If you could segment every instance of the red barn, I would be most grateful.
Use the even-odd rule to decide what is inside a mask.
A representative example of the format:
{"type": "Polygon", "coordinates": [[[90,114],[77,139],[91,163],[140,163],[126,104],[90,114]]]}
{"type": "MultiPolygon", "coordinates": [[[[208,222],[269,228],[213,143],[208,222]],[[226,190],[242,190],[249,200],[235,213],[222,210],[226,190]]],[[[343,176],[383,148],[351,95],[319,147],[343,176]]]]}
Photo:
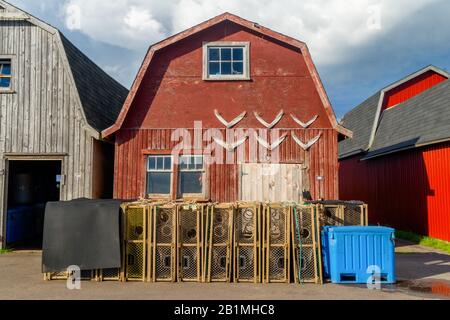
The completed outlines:
{"type": "Polygon", "coordinates": [[[354,138],[342,141],[339,145],[340,167],[340,197],[345,200],[354,199],[363,200],[369,204],[369,220],[373,223],[379,223],[393,226],[399,229],[450,241],[450,85],[448,73],[431,65],[383,89],[344,116],[342,124],[354,132],[354,138]]]}
{"type": "Polygon", "coordinates": [[[305,43],[278,33],[264,27],[231,14],[225,13],[151,46],[116,123],[103,132],[104,136],[116,136],[114,193],[116,198],[134,199],[139,197],[208,200],[226,202],[241,200],[264,201],[301,201],[304,197],[334,199],[338,197],[337,144],[339,135],[351,135],[349,131],[339,125],[305,43]]]}

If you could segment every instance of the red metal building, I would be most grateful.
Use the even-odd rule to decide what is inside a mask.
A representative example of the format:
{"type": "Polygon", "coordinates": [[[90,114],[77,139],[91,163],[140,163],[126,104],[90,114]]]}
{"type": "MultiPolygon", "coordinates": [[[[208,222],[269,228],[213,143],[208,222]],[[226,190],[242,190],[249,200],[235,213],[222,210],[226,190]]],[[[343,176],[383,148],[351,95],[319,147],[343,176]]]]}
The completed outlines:
{"type": "Polygon", "coordinates": [[[125,199],[144,197],[191,198],[224,202],[240,200],[269,201],[300,200],[304,197],[334,199],[338,197],[337,144],[339,135],[351,136],[351,132],[338,124],[314,64],[304,43],[228,13],[225,13],[153,45],[149,50],[116,123],[103,132],[104,136],[116,136],[114,197],[125,199]],[[180,143],[184,145],[184,150],[174,153],[180,143]]]}
{"type": "Polygon", "coordinates": [[[343,124],[354,132],[354,137],[340,142],[339,147],[340,167],[339,171],[340,185],[340,196],[342,200],[358,199],[369,203],[369,219],[371,223],[378,223],[392,226],[399,229],[450,241],[450,85],[448,73],[431,65],[407,77],[380,91],[344,116],[343,124]]]}

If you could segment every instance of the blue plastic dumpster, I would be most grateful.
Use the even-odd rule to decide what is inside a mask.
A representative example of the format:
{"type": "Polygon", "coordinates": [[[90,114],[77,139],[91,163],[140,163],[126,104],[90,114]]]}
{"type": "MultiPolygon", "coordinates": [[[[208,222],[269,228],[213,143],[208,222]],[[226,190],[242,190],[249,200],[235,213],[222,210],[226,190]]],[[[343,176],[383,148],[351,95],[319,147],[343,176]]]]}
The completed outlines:
{"type": "Polygon", "coordinates": [[[322,234],[322,248],[324,272],[324,277],[330,279],[334,283],[367,283],[369,278],[384,283],[395,283],[396,279],[395,274],[395,258],[394,229],[385,227],[372,227],[350,226],[339,227],[331,226],[323,227],[322,234]]]}
{"type": "Polygon", "coordinates": [[[18,206],[7,210],[6,237],[6,244],[12,244],[25,241],[39,237],[42,235],[45,208],[45,204],[35,204],[37,205],[18,206]]]}

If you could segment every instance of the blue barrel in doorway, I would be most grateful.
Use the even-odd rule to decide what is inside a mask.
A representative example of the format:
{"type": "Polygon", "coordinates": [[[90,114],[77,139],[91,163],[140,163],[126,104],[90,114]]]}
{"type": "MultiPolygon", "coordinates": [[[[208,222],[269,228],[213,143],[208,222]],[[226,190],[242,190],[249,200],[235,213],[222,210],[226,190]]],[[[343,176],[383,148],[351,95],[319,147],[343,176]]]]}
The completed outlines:
{"type": "Polygon", "coordinates": [[[395,274],[395,250],[394,237],[395,229],[384,227],[343,226],[343,227],[328,226],[323,228],[322,233],[322,248],[324,271],[324,278],[330,278],[332,283],[356,283],[361,284],[376,281],[383,283],[395,283],[396,279],[395,274]]]}

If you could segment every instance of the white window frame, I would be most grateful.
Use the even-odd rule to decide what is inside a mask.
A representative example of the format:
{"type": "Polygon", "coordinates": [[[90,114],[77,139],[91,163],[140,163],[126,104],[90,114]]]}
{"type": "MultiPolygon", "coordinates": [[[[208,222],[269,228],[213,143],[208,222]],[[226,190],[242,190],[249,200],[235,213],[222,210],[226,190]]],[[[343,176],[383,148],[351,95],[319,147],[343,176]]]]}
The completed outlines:
{"type": "MultiPolygon", "coordinates": [[[[173,160],[174,160],[172,155],[156,154],[154,155],[147,155],[146,160],[146,177],[145,192],[149,197],[154,198],[171,198],[173,193],[173,189],[174,169],[174,164],[173,160]],[[170,189],[169,193],[165,194],[148,193],[148,173],[150,173],[151,172],[155,172],[170,173],[170,189]],[[168,169],[151,169],[149,168],[150,162],[150,158],[155,158],[156,160],[156,165],[157,163],[157,159],[160,158],[170,158],[171,160],[171,165],[170,170],[168,169]]],[[[163,162],[164,164],[164,159],[163,162]]]]}
{"type": "Polygon", "coordinates": [[[14,93],[14,82],[15,78],[14,74],[15,70],[15,56],[11,55],[0,55],[0,60],[9,60],[11,65],[10,85],[8,88],[4,88],[0,87],[0,93],[4,94],[7,93],[14,93]]]}
{"type": "Polygon", "coordinates": [[[207,186],[206,185],[206,171],[205,156],[203,155],[198,155],[195,154],[191,155],[181,155],[179,160],[178,169],[178,181],[177,192],[180,197],[184,199],[201,199],[205,198],[207,186]],[[184,172],[201,172],[202,174],[202,192],[200,193],[182,193],[181,190],[181,174],[184,172]],[[181,166],[182,161],[182,157],[201,157],[203,165],[202,169],[182,169],[181,166]]]}
{"type": "Polygon", "coordinates": [[[217,42],[203,42],[203,80],[208,81],[246,81],[251,80],[250,73],[250,42],[234,42],[221,41],[217,42]],[[209,69],[208,52],[210,47],[223,47],[228,48],[239,47],[243,48],[243,75],[209,75],[209,69]]]}

